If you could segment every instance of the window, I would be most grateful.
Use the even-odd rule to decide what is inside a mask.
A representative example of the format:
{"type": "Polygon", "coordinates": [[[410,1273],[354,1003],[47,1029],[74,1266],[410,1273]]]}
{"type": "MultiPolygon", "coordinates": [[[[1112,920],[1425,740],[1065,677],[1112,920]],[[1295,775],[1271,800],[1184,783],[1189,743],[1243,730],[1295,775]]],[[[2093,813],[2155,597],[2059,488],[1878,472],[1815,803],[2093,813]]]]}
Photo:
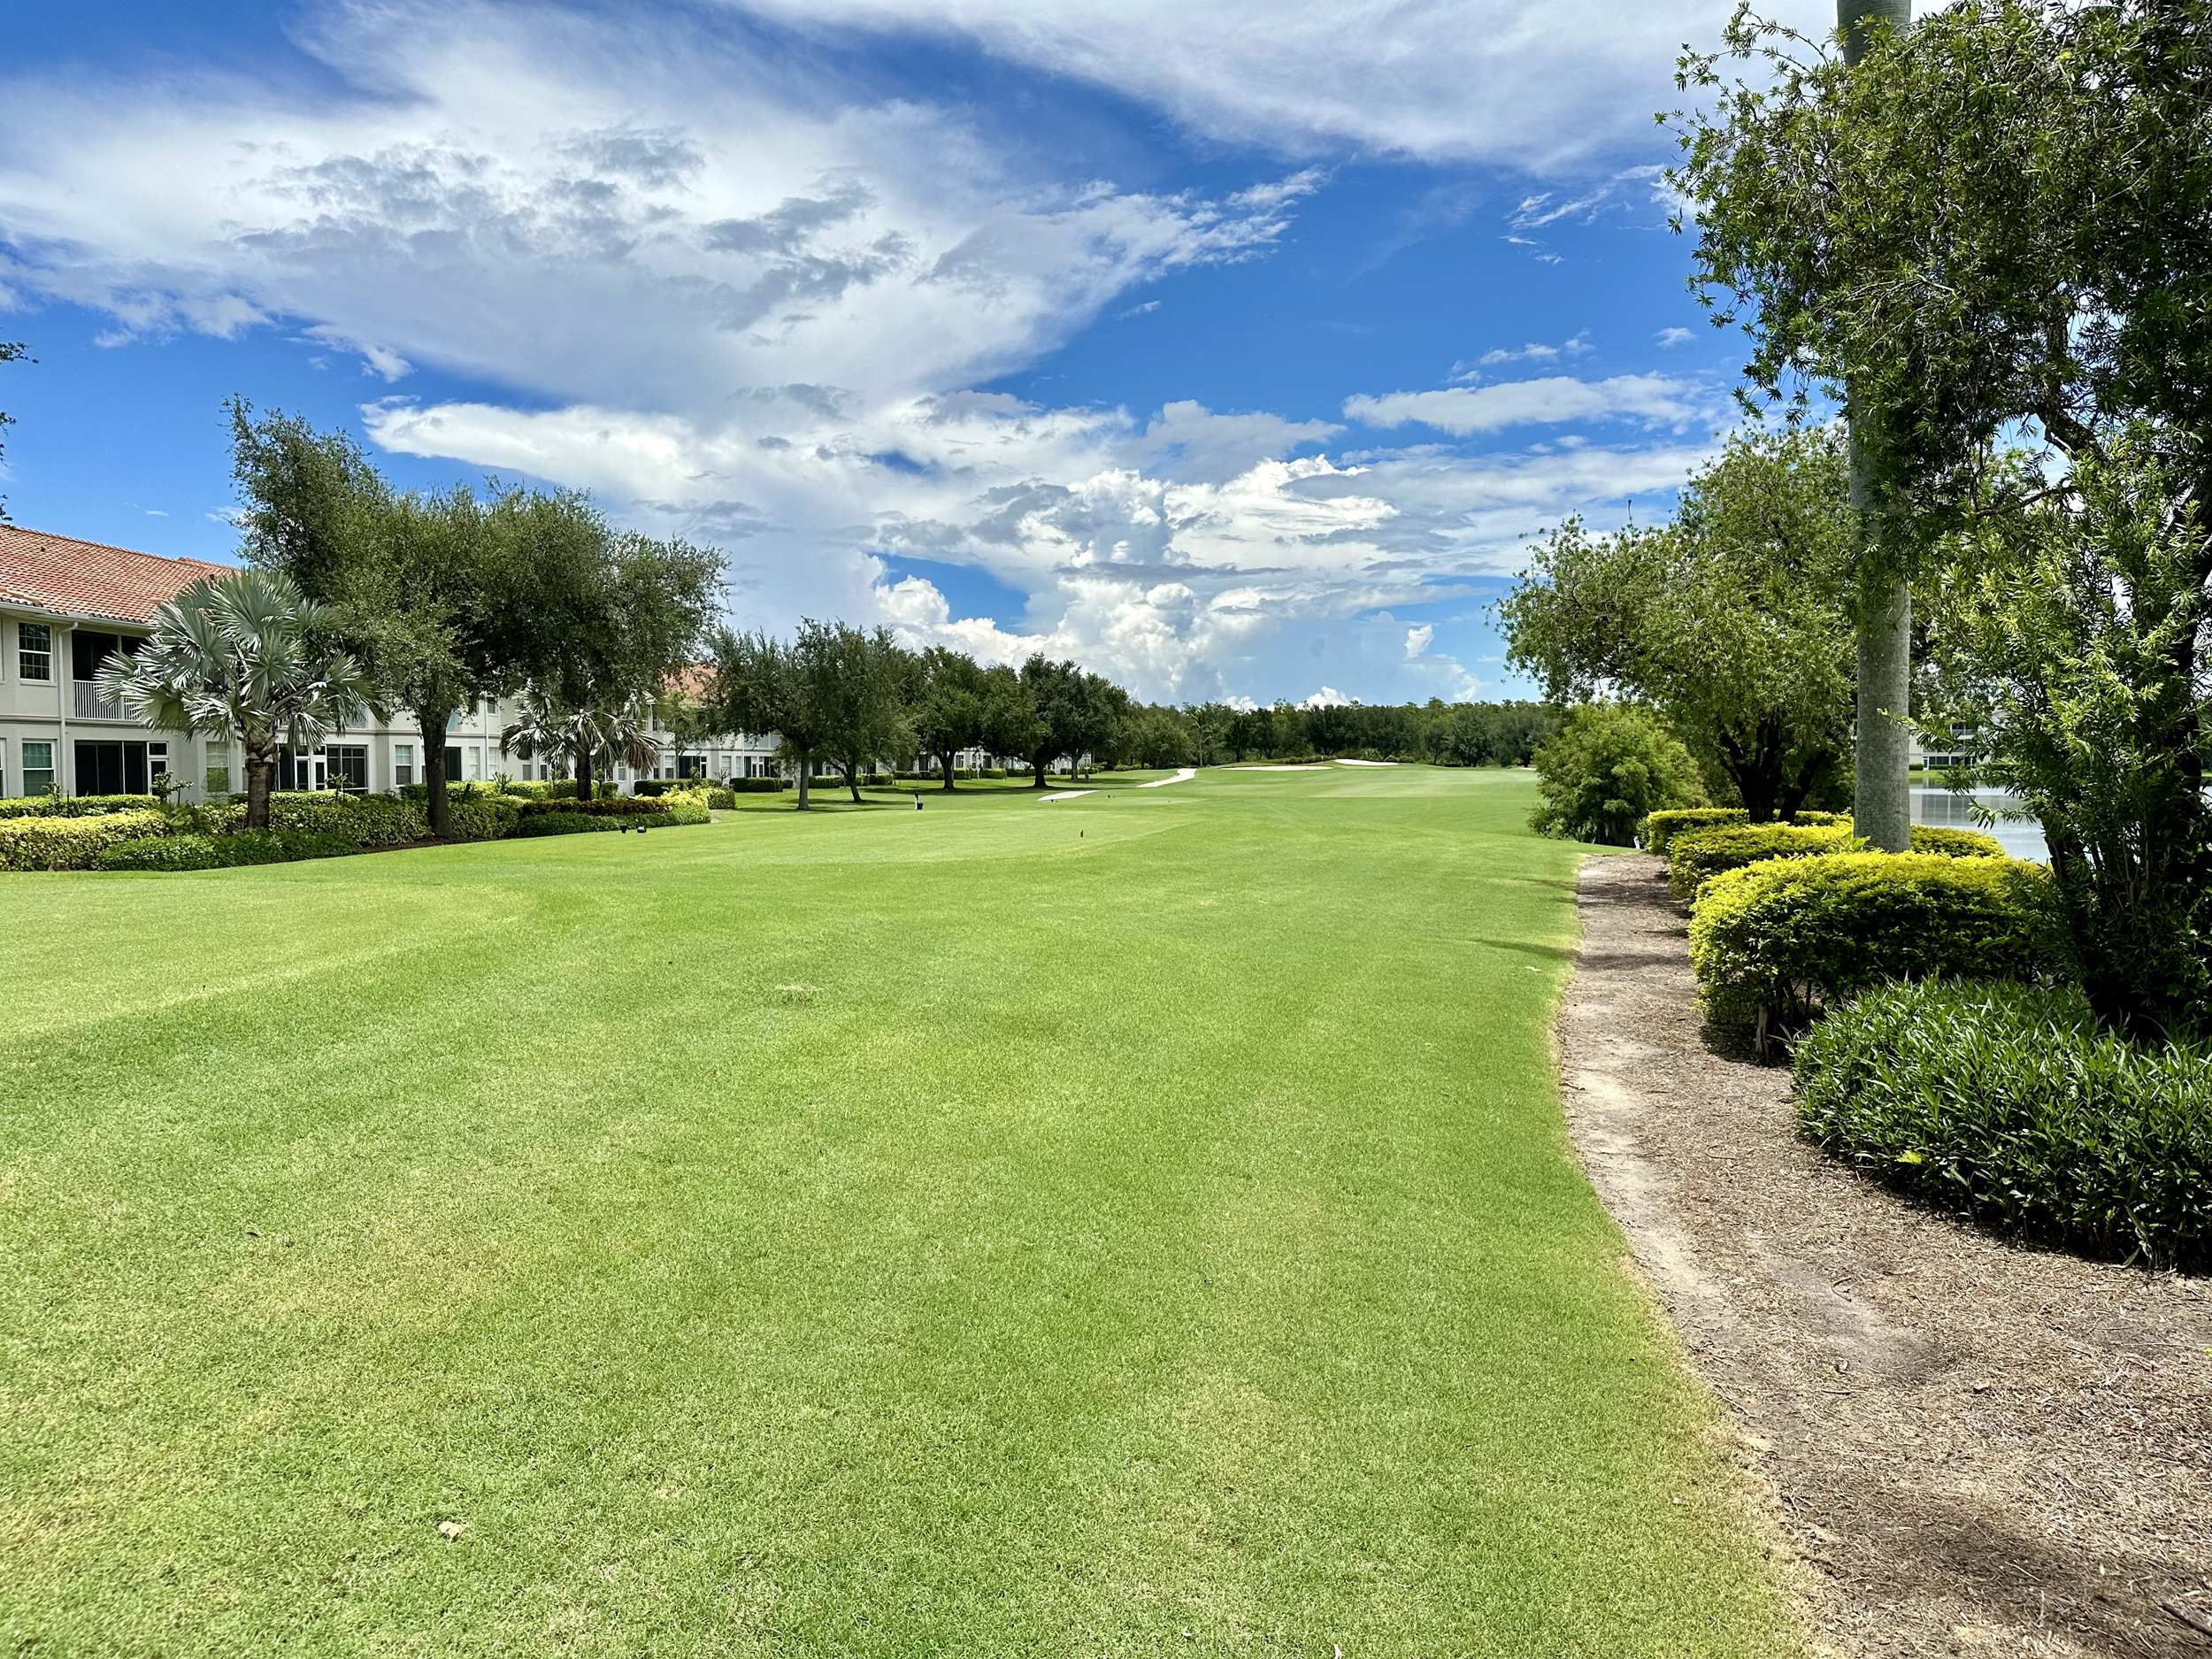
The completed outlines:
{"type": "Polygon", "coordinates": [[[416,780],[414,773],[414,749],[412,743],[395,743],[393,749],[395,783],[397,787],[413,784],[416,780]]]}
{"type": "Polygon", "coordinates": [[[79,741],[74,743],[74,788],[80,795],[128,794],[142,795],[149,792],[148,744],[142,741],[79,741]]]}
{"type": "Polygon", "coordinates": [[[326,747],[326,786],[331,788],[356,794],[365,793],[368,787],[368,750],[365,745],[333,744],[326,747]]]}
{"type": "Polygon", "coordinates": [[[155,779],[168,772],[169,748],[165,742],[157,743],[149,742],[147,749],[147,769],[150,791],[155,779]]]}
{"type": "Polygon", "coordinates": [[[26,621],[18,624],[19,675],[23,680],[49,681],[52,677],[51,633],[49,625],[26,621]]]}
{"type": "Polygon", "coordinates": [[[22,792],[27,796],[42,795],[51,791],[55,784],[53,741],[25,740],[22,743],[22,792]]]}
{"type": "Polygon", "coordinates": [[[445,777],[449,781],[457,781],[460,778],[462,768],[462,750],[457,746],[447,746],[445,749],[445,777]]]}

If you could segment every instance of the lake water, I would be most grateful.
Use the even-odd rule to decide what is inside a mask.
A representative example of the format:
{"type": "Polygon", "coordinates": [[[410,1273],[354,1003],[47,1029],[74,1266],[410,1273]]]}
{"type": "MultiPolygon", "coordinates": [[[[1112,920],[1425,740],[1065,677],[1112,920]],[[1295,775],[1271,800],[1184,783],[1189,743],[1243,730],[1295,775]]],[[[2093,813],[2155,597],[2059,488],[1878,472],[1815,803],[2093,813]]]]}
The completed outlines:
{"type": "Polygon", "coordinates": [[[1982,831],[1993,836],[2016,857],[2047,862],[2048,852],[2039,825],[2034,819],[2008,818],[2006,813],[2019,810],[2019,799],[2005,792],[1983,790],[1958,794],[1941,787],[1915,787],[1910,789],[1910,818],[1916,823],[1982,831]],[[1983,825],[1974,810],[1978,804],[1998,814],[1994,825],[1983,825]]]}

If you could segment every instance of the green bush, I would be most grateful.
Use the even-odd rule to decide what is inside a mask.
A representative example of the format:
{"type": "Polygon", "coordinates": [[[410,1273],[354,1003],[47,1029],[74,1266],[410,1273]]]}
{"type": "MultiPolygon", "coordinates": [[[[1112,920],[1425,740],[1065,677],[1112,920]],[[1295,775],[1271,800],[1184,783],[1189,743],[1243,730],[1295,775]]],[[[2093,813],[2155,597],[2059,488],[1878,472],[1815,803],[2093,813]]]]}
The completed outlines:
{"type": "Polygon", "coordinates": [[[733,777],[725,780],[724,787],[733,794],[761,793],[776,793],[789,789],[792,786],[788,780],[779,778],[753,778],[733,777]]]}
{"type": "Polygon", "coordinates": [[[2047,871],[2040,865],[2000,857],[1956,857],[1931,854],[1859,853],[1774,859],[1714,874],[1699,893],[1689,927],[1691,956],[1706,1018],[1719,1029],[1747,1029],[1763,1049],[1770,1032],[1796,1028],[1817,1011],[1886,981],[1946,976],[2050,978],[2065,972],[2064,933],[2047,871]]]}
{"type": "Polygon", "coordinates": [[[556,805],[551,810],[525,815],[518,819],[515,832],[518,837],[528,838],[588,832],[618,832],[625,828],[629,820],[620,816],[594,813],[574,810],[562,810],[556,805]]]}
{"type": "MultiPolygon", "coordinates": [[[[326,792],[279,792],[270,795],[270,828],[280,833],[325,835],[345,841],[357,849],[403,846],[428,839],[428,825],[423,809],[415,803],[388,795],[352,795],[326,792]]],[[[236,830],[243,827],[245,808],[237,805],[227,809],[221,821],[225,829],[236,830]]]]}
{"type": "Polygon", "coordinates": [[[1859,846],[1848,824],[1811,826],[1768,823],[1717,826],[1675,832],[1669,841],[1669,882],[1675,897],[1686,902],[1695,898],[1702,883],[1717,874],[1771,859],[1793,858],[1850,852],[1859,846]]]}
{"type": "Polygon", "coordinates": [[[717,787],[707,792],[707,805],[714,810],[733,810],[736,805],[735,793],[725,787],[717,787]]]}
{"type": "Polygon", "coordinates": [[[572,799],[559,802],[522,802],[514,808],[518,817],[524,819],[549,813],[565,813],[620,818],[658,819],[671,811],[671,799],[631,796],[582,802],[572,799]]]}
{"type": "Polygon", "coordinates": [[[524,803],[505,796],[479,793],[453,798],[449,803],[450,839],[457,841],[491,841],[514,833],[524,803]]]}
{"type": "Polygon", "coordinates": [[[1941,1209],[2009,1233],[2106,1257],[2134,1258],[2195,1271],[2212,1269],[2212,1053],[2195,1048],[2134,1046],[2099,1028],[2078,990],[2002,983],[1927,981],[1877,990],[1832,1015],[1798,1045],[1793,1066],[1801,1125],[1809,1138],[1866,1171],[1941,1209]]]}
{"type": "Polygon", "coordinates": [[[359,851],[358,845],[342,837],[308,832],[242,832],[218,835],[196,832],[151,836],[108,847],[97,856],[92,867],[103,871],[184,872],[263,864],[349,855],[359,851]]]}
{"type": "Polygon", "coordinates": [[[502,780],[499,792],[523,801],[541,801],[559,798],[573,800],[578,791],[574,780],[518,780],[511,779],[502,780]]]}
{"type": "Polygon", "coordinates": [[[1534,763],[1544,800],[1530,823],[1540,833],[1623,847],[1632,843],[1637,828],[1655,811],[1701,804],[1705,797],[1695,765],[1683,744],[1648,710],[1620,704],[1586,704],[1571,710],[1561,730],[1535,752],[1534,763]]]}
{"type": "Polygon", "coordinates": [[[2006,856],[2004,846],[1993,836],[1976,831],[1924,825],[1910,826],[1910,851],[1959,857],[2006,856]]]}
{"type": "Polygon", "coordinates": [[[27,818],[70,818],[142,810],[158,807],[161,803],[153,795],[48,795],[0,799],[0,819],[27,818]]]}
{"type": "Polygon", "coordinates": [[[671,826],[703,825],[712,821],[708,795],[703,792],[687,792],[663,797],[667,809],[664,822],[671,826]]]}
{"type": "Polygon", "coordinates": [[[1663,810],[1647,814],[1640,828],[1640,838],[1646,850],[1664,856],[1673,836],[1693,831],[1722,826],[1743,826],[1748,822],[1747,810],[1740,807],[1694,807],[1663,810]]]}
{"type": "Polygon", "coordinates": [[[146,808],[73,816],[20,817],[0,818],[0,871],[59,871],[88,869],[100,853],[110,847],[142,837],[161,835],[172,828],[174,819],[158,809],[146,808]]]}

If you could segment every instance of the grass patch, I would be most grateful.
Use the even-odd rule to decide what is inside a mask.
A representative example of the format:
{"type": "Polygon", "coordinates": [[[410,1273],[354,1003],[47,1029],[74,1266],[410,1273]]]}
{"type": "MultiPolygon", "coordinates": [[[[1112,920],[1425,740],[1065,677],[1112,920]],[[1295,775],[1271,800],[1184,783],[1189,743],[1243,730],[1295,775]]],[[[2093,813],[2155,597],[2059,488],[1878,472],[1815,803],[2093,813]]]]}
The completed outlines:
{"type": "Polygon", "coordinates": [[[1774,1597],[1707,1442],[1709,1422],[1563,1141],[1548,1031],[1573,932],[1573,847],[1531,836],[1525,775],[1407,769],[1207,775],[1161,790],[1102,777],[1086,799],[1043,806],[1004,787],[801,816],[762,796],[685,835],[587,835],[207,873],[0,877],[0,908],[18,940],[0,983],[0,1631],[12,1652],[119,1655],[839,1654],[1765,1655],[1783,1645],[1774,1597]]]}

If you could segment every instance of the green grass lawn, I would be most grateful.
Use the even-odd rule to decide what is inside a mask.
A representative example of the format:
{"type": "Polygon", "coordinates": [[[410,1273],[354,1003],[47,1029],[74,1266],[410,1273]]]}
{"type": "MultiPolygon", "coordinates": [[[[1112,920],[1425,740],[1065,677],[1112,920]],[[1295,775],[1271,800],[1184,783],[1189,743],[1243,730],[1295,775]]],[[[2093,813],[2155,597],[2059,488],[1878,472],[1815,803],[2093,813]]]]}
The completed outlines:
{"type": "Polygon", "coordinates": [[[1548,1032],[1571,956],[1574,848],[1530,837],[1525,777],[1408,770],[1239,772],[1044,805],[1011,788],[798,815],[761,796],[707,828],[501,843],[193,875],[0,876],[0,1650],[27,1655],[1770,1655],[1789,1645],[1761,1556],[1710,1447],[1711,1422],[1564,1143],[1548,1032]]]}

